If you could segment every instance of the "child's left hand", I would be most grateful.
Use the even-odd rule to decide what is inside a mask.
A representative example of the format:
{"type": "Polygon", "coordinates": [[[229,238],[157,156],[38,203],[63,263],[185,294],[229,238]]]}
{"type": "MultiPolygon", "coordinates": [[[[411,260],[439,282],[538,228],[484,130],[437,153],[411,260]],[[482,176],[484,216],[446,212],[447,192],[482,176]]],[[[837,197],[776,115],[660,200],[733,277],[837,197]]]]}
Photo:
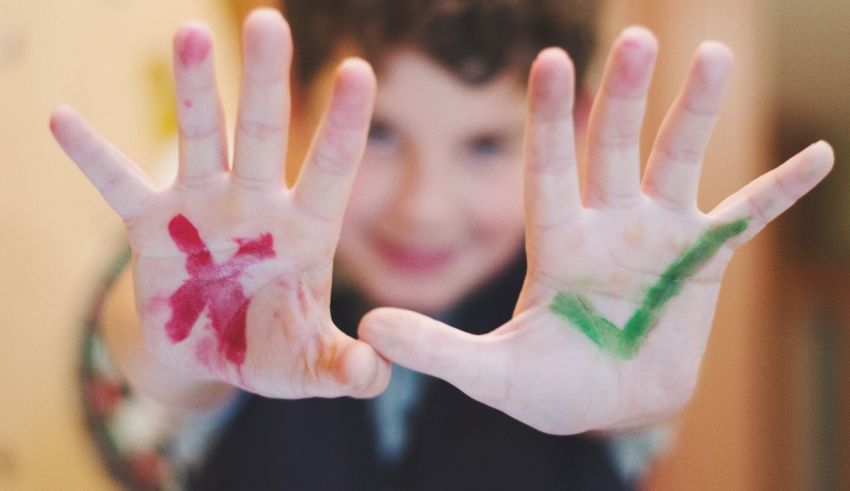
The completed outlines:
{"type": "Polygon", "coordinates": [[[678,411],[691,396],[710,329],[722,275],[734,251],[812,188],[830,171],[833,158],[829,145],[817,142],[774,170],[758,178],[705,215],[696,208],[696,197],[702,157],[719,108],[731,64],[731,52],[718,43],[704,43],[697,51],[684,87],[659,132],[640,186],[638,142],[646,96],[657,47],[650,33],[635,28],[624,31],[612,50],[588,128],[587,172],[582,192],[579,188],[573,139],[572,107],[574,88],[572,64],[561,50],[545,50],[533,65],[530,81],[525,165],[527,277],[512,320],[487,335],[473,336],[419,314],[399,309],[377,309],[363,319],[360,336],[393,362],[447,380],[474,398],[541,430],[558,435],[650,424],[678,411]]]}

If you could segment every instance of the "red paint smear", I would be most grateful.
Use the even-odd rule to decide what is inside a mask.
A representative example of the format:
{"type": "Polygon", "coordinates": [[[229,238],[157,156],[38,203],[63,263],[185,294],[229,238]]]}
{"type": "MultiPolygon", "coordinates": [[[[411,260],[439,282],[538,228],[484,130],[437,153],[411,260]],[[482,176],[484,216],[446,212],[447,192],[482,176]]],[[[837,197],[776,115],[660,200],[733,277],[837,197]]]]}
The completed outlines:
{"type": "Polygon", "coordinates": [[[240,365],[244,362],[247,349],[246,332],[247,312],[251,299],[246,297],[238,277],[250,266],[275,256],[272,237],[268,232],[255,239],[234,239],[239,246],[236,253],[224,263],[217,265],[194,225],[184,215],[177,215],[168,224],[169,233],[179,250],[187,254],[186,269],[190,276],[168,299],[172,314],[165,326],[169,338],[175,343],[185,340],[204,308],[208,309],[208,318],[215,333],[219,352],[228,361],[240,365]]]}
{"type": "Polygon", "coordinates": [[[655,50],[645,45],[643,41],[628,37],[622,41],[622,46],[618,56],[616,67],[616,75],[610,82],[614,91],[617,95],[637,95],[645,89],[645,85],[649,82],[647,74],[650,70],[655,56],[655,50]]]}
{"type": "Polygon", "coordinates": [[[202,62],[207,56],[211,47],[211,43],[206,34],[199,30],[195,29],[188,29],[178,34],[176,41],[177,48],[176,50],[179,61],[184,65],[188,65],[202,62]]]}
{"type": "Polygon", "coordinates": [[[195,347],[195,355],[197,360],[209,368],[217,372],[221,372],[222,360],[217,355],[217,341],[211,338],[207,337],[199,340],[195,347]]]}

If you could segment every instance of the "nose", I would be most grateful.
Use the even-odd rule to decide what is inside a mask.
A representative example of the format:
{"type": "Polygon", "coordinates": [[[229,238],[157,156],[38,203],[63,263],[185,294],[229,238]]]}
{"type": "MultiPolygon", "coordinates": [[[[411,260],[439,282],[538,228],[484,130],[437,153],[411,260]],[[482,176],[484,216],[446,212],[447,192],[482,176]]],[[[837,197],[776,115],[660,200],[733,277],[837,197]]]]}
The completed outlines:
{"type": "Polygon", "coordinates": [[[410,153],[405,160],[402,181],[397,193],[396,210],[399,226],[414,228],[421,233],[437,233],[450,223],[450,218],[458,211],[454,209],[457,200],[454,194],[455,184],[452,179],[447,164],[448,158],[435,152],[419,151],[410,153]]]}

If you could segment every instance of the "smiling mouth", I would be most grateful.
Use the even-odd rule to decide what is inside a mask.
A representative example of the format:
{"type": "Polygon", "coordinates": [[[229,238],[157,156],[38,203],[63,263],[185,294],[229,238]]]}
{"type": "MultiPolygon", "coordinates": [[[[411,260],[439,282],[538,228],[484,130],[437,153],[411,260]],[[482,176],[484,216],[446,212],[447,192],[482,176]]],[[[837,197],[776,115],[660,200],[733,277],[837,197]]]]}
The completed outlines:
{"type": "Polygon", "coordinates": [[[421,274],[435,273],[449,265],[457,254],[453,249],[444,247],[427,249],[403,245],[389,241],[380,240],[376,242],[377,250],[382,260],[393,269],[406,273],[421,274]]]}

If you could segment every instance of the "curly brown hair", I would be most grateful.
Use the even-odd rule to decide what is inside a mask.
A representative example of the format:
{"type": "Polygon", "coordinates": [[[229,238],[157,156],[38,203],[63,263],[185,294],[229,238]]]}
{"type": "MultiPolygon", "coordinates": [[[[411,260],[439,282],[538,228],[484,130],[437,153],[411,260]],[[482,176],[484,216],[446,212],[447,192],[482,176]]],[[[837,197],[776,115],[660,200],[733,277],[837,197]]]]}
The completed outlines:
{"type": "Polygon", "coordinates": [[[295,74],[300,83],[309,83],[317,73],[333,56],[341,41],[353,42],[364,57],[380,70],[382,57],[393,48],[410,47],[421,50],[462,80],[471,84],[481,84],[506,71],[513,71],[521,82],[525,80],[532,61],[539,51],[548,46],[560,46],[570,54],[576,66],[577,86],[581,86],[595,41],[598,0],[283,0],[284,12],[290,21],[295,47],[295,74]]]}

